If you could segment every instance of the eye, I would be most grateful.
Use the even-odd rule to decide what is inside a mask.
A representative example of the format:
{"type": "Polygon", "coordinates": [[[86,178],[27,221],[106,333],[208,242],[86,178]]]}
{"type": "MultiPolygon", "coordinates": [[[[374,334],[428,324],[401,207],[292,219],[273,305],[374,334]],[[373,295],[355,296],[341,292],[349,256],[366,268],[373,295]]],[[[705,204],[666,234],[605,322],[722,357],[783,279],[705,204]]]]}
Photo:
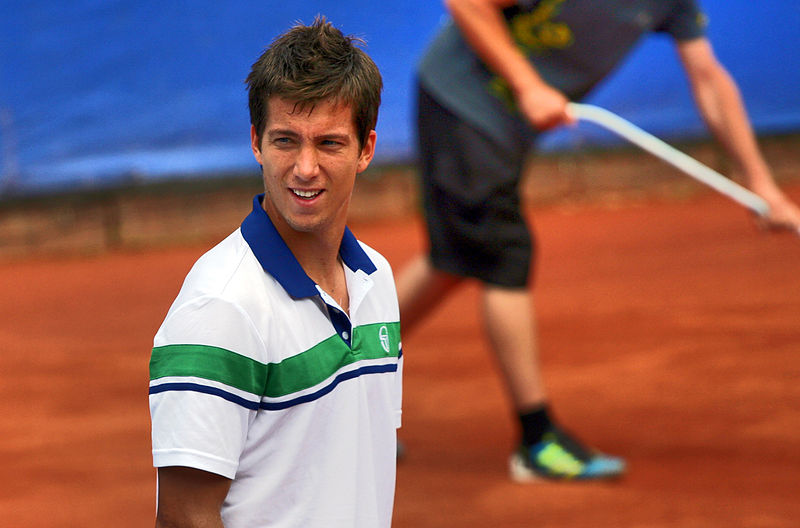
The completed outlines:
{"type": "Polygon", "coordinates": [[[321,138],[319,145],[320,147],[330,151],[338,151],[345,148],[348,144],[348,139],[335,136],[331,136],[333,137],[321,138]]]}

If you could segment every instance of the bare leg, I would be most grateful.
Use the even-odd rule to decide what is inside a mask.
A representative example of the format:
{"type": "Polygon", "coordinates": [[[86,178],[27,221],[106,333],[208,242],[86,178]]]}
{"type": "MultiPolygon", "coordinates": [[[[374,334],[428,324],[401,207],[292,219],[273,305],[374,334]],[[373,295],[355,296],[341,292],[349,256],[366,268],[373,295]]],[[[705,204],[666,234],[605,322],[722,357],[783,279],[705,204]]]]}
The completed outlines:
{"type": "Polygon", "coordinates": [[[421,320],[443,301],[447,295],[463,282],[463,278],[436,270],[431,265],[426,255],[421,254],[405,267],[397,277],[397,286],[402,327],[404,333],[412,330],[417,324],[421,320]]]}
{"type": "MultiPolygon", "coordinates": [[[[559,429],[554,429],[549,414],[539,361],[537,328],[532,293],[526,288],[506,288],[484,284],[482,291],[483,318],[490,343],[497,360],[513,405],[520,418],[522,447],[511,456],[509,467],[512,479],[519,481],[532,481],[543,477],[556,479],[573,478],[599,479],[614,478],[625,472],[625,463],[622,459],[587,450],[568,434],[559,429]],[[543,441],[545,431],[552,436],[543,441]]],[[[415,259],[398,277],[398,292],[403,330],[412,328],[462,282],[462,278],[435,270],[424,255],[415,259]]],[[[398,443],[398,458],[402,457],[402,444],[398,443]]]]}
{"type": "Polygon", "coordinates": [[[538,337],[536,327],[532,293],[527,288],[504,288],[485,284],[482,294],[484,319],[490,343],[497,358],[516,411],[526,411],[541,405],[545,402],[546,394],[540,370],[538,347],[538,337]]]}
{"type": "MultiPolygon", "coordinates": [[[[513,403],[520,416],[523,433],[524,447],[511,456],[509,468],[513,480],[530,481],[545,477],[557,479],[568,478],[604,479],[617,477],[625,472],[625,463],[623,459],[588,450],[569,434],[560,429],[549,429],[549,437],[539,435],[548,430],[537,430],[538,440],[526,439],[526,416],[540,415],[546,400],[546,392],[543,385],[539,361],[532,292],[521,288],[503,288],[485,285],[483,292],[484,317],[488,335],[497,358],[513,403]]],[[[548,416],[547,423],[553,424],[548,416]]]]}
{"type": "MultiPolygon", "coordinates": [[[[506,288],[484,284],[482,296],[484,322],[492,349],[498,361],[516,411],[525,411],[543,404],[546,396],[540,370],[538,352],[538,340],[531,292],[525,288],[506,288]]],[[[397,285],[403,333],[410,332],[455,289],[463,282],[463,278],[437,270],[431,266],[425,254],[417,256],[397,277],[397,285]]]]}

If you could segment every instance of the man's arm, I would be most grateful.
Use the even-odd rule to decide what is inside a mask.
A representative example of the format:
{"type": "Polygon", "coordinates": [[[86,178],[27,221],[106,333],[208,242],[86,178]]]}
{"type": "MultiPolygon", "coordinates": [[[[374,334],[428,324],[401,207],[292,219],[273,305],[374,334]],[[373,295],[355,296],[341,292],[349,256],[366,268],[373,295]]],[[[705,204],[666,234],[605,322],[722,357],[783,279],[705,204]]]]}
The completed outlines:
{"type": "Polygon", "coordinates": [[[216,474],[192,468],[175,466],[158,468],[158,506],[156,522],[156,528],[223,528],[220,512],[222,504],[229,490],[231,480],[216,474]]]}
{"type": "Polygon", "coordinates": [[[445,4],[469,45],[491,70],[505,79],[512,91],[521,111],[535,128],[543,130],[559,125],[571,123],[575,121],[567,109],[568,100],[562,93],[546,83],[516,45],[502,15],[502,9],[515,4],[515,0],[445,0],[445,4]]]}
{"type": "Polygon", "coordinates": [[[693,94],[700,113],[711,132],[735,163],[746,179],[748,187],[767,201],[770,207],[770,214],[766,220],[770,227],[796,229],[800,228],[800,209],[787,198],[777,186],[769,168],[760,151],[736,83],[721,63],[716,59],[710,42],[705,37],[677,43],[677,49],[690,83],[693,94]]]}

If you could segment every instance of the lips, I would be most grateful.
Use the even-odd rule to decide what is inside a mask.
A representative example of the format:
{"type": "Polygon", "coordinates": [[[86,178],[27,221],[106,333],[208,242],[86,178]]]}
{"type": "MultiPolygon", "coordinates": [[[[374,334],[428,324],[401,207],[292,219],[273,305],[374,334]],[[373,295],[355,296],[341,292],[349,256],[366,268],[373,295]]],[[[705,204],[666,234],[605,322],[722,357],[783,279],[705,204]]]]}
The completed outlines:
{"type": "Polygon", "coordinates": [[[311,190],[291,189],[294,195],[300,198],[305,199],[312,199],[321,194],[322,190],[311,190]]]}

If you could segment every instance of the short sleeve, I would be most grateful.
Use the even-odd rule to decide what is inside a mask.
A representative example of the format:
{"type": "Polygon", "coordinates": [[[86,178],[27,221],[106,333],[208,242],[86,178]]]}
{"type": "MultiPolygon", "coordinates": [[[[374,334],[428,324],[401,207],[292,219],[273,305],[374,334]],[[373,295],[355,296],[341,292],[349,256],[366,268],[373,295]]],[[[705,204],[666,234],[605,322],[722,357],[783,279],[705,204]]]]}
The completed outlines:
{"type": "Polygon", "coordinates": [[[674,6],[669,15],[661,25],[654,30],[667,33],[677,40],[690,40],[704,36],[706,32],[706,28],[708,23],[706,15],[702,12],[696,1],[692,0],[678,0],[674,2],[674,6]]]}
{"type": "Polygon", "coordinates": [[[250,424],[259,406],[266,380],[266,365],[257,359],[263,354],[261,341],[248,317],[236,305],[217,299],[201,298],[171,310],[155,338],[150,363],[150,384],[149,391],[154,467],[181,465],[212,472],[232,479],[235,474],[250,424]]]}

